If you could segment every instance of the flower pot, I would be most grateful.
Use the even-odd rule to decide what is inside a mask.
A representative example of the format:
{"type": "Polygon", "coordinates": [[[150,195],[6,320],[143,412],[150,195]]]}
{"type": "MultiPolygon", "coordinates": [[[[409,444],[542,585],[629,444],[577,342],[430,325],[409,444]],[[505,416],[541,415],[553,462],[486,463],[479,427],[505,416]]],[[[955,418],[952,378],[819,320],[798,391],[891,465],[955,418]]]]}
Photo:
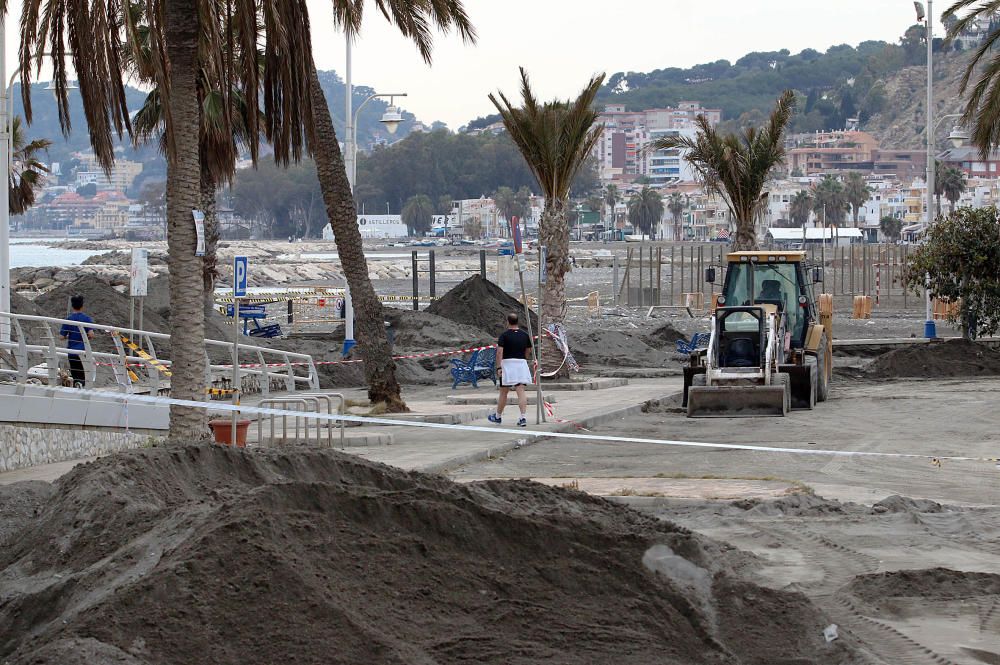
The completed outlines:
{"type": "MultiPolygon", "coordinates": [[[[209,422],[209,426],[213,433],[215,442],[224,445],[230,445],[232,440],[232,419],[216,419],[209,422]]],[[[242,448],[246,446],[247,434],[251,421],[249,420],[238,420],[236,427],[236,446],[242,448]]]]}

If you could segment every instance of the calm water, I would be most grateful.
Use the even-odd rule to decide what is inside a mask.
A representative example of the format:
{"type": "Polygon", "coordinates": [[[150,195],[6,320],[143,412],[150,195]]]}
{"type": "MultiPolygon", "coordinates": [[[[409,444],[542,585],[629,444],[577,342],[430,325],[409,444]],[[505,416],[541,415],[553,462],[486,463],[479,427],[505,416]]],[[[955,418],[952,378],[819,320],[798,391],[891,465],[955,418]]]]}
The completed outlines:
{"type": "Polygon", "coordinates": [[[12,238],[10,250],[11,268],[52,266],[61,267],[80,265],[86,258],[102,252],[91,250],[83,250],[63,249],[47,247],[38,243],[48,241],[59,241],[65,239],[25,238],[12,238]]]}

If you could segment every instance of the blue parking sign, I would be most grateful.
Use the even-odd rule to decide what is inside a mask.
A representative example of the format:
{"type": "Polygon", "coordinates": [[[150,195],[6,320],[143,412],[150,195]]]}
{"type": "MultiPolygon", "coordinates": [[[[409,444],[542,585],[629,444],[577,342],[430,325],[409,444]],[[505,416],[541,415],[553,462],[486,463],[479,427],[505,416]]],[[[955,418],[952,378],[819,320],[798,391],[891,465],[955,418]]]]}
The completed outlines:
{"type": "Polygon", "coordinates": [[[248,260],[246,256],[234,256],[234,270],[233,297],[240,298],[247,296],[248,268],[248,260]]]}

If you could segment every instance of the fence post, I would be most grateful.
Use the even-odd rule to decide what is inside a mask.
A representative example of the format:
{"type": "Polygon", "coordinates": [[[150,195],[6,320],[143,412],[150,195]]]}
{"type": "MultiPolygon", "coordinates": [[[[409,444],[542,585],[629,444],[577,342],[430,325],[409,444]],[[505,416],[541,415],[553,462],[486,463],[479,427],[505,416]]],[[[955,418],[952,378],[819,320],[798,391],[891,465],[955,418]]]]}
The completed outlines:
{"type": "Polygon", "coordinates": [[[680,248],[680,293],[682,301],[686,297],[684,296],[685,290],[685,270],[684,247],[683,244],[680,248]]]}
{"type": "Polygon", "coordinates": [[[419,310],[419,305],[418,299],[419,295],[419,287],[418,260],[417,251],[413,250],[411,254],[412,293],[413,303],[413,310],[419,310]]]}
{"type": "Polygon", "coordinates": [[[480,266],[480,276],[485,280],[487,279],[486,266],[486,249],[479,250],[480,266]]]}
{"type": "Polygon", "coordinates": [[[641,243],[638,248],[638,305],[641,309],[644,303],[643,290],[643,248],[641,243]]]}
{"type": "Polygon", "coordinates": [[[617,254],[612,253],[612,266],[613,272],[612,276],[613,280],[612,289],[612,295],[613,303],[616,307],[619,303],[619,266],[617,254]]]}
{"type": "Polygon", "coordinates": [[[657,305],[662,305],[662,246],[657,246],[657,268],[656,272],[657,294],[657,305]]]}
{"type": "Polygon", "coordinates": [[[674,280],[676,276],[675,261],[675,247],[671,245],[670,261],[671,265],[670,278],[670,305],[676,305],[674,280]]]}
{"type": "Polygon", "coordinates": [[[435,252],[432,248],[429,252],[429,271],[430,283],[429,292],[431,300],[433,300],[436,294],[436,277],[435,252]]]}

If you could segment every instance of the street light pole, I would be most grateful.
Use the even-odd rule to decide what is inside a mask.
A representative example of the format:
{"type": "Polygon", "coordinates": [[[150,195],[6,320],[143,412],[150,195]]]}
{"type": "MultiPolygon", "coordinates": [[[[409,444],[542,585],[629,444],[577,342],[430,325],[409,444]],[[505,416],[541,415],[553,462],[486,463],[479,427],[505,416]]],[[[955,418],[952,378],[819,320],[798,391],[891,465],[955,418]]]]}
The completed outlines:
{"type": "MultiPolygon", "coordinates": [[[[377,97],[385,97],[406,96],[406,93],[388,94],[373,94],[363,101],[355,111],[353,107],[352,62],[352,49],[351,36],[346,35],[345,87],[345,111],[344,164],[352,195],[353,197],[356,181],[357,137],[357,118],[364,106],[377,97]]],[[[345,284],[344,312],[345,324],[345,338],[342,352],[346,356],[356,343],[354,336],[354,313],[349,284],[345,284]]],[[[395,106],[391,105],[381,119],[390,133],[394,133],[402,118],[395,106]]]]}
{"type": "MultiPolygon", "coordinates": [[[[927,148],[926,207],[925,226],[928,231],[933,223],[933,201],[935,185],[934,124],[933,70],[933,0],[927,0],[926,31],[927,53],[927,99],[926,104],[927,148]]],[[[929,339],[936,338],[936,327],[932,314],[932,309],[928,274],[925,292],[925,315],[924,336],[929,339]]]]}
{"type": "MultiPolygon", "coordinates": [[[[5,88],[0,99],[0,159],[5,172],[0,193],[0,209],[2,217],[0,221],[0,313],[11,313],[10,239],[9,235],[10,225],[9,202],[10,154],[10,135],[8,134],[7,101],[8,92],[5,88]]],[[[5,50],[6,12],[0,18],[0,81],[6,80],[6,61],[5,50]]],[[[0,325],[0,342],[10,342],[10,319],[3,316],[0,325]]]]}

